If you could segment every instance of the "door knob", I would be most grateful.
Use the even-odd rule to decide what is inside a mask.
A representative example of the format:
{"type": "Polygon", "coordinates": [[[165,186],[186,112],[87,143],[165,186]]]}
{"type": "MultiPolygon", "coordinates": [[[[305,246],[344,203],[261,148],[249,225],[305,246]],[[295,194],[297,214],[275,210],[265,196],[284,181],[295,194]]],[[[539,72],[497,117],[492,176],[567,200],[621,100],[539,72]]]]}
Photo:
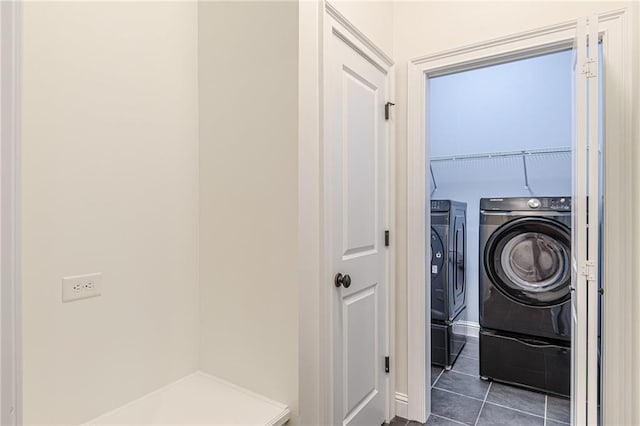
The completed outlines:
{"type": "Polygon", "coordinates": [[[351,284],[351,279],[349,275],[347,274],[343,275],[339,272],[335,277],[335,286],[340,288],[341,284],[344,288],[349,288],[351,284]]]}

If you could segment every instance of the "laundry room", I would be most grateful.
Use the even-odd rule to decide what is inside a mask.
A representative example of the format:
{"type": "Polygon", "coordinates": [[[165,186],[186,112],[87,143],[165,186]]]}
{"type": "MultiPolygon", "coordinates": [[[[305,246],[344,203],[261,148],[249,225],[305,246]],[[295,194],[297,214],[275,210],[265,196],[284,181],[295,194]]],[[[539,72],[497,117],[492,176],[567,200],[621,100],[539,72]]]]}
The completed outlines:
{"type": "Polygon", "coordinates": [[[640,425],[640,115],[640,0],[551,1],[545,0],[332,0],[46,1],[0,0],[0,426],[563,426],[640,425]]]}
{"type": "MultiPolygon", "coordinates": [[[[519,410],[523,421],[542,418],[550,422],[570,423],[571,365],[571,219],[573,113],[573,51],[565,50],[428,78],[426,120],[429,160],[426,179],[429,183],[431,260],[431,365],[432,406],[458,407],[442,416],[466,423],[479,418],[483,411],[498,410],[502,407],[519,410]]],[[[482,417],[490,418],[492,413],[487,412],[482,417]]]]}

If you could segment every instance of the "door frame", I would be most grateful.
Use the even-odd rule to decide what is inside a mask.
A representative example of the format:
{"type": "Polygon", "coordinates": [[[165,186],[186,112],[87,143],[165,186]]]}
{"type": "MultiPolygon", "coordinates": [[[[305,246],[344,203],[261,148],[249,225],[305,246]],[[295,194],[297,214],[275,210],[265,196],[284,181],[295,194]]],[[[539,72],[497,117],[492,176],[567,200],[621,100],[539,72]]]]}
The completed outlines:
{"type": "MultiPolygon", "coordinates": [[[[327,236],[330,226],[329,195],[327,181],[328,175],[325,162],[327,145],[324,139],[324,59],[327,34],[337,31],[341,39],[360,54],[387,72],[389,102],[395,100],[395,70],[394,61],[330,2],[322,0],[318,2],[299,2],[299,139],[298,143],[299,201],[298,224],[299,258],[298,265],[299,287],[299,337],[300,341],[299,388],[300,424],[331,424],[333,420],[333,383],[332,348],[333,336],[331,316],[334,291],[332,272],[329,263],[331,246],[327,236]]],[[[387,316],[385,324],[391,368],[387,377],[386,416],[388,421],[395,416],[395,332],[396,208],[396,191],[395,115],[392,110],[387,125],[387,220],[386,229],[390,229],[390,245],[386,249],[387,281],[387,316]]]]}
{"type": "Polygon", "coordinates": [[[21,240],[21,211],[20,192],[21,184],[20,155],[21,91],[20,76],[21,34],[21,3],[17,1],[3,1],[0,7],[0,92],[0,168],[2,177],[0,185],[0,274],[1,278],[0,297],[0,424],[17,425],[22,424],[22,390],[21,287],[20,264],[21,240]]]}
{"type": "MultiPolygon", "coordinates": [[[[632,58],[632,40],[628,8],[597,15],[604,47],[606,97],[603,104],[605,120],[604,191],[606,199],[604,206],[603,283],[618,283],[605,289],[603,300],[603,394],[602,407],[604,424],[632,424],[632,373],[633,327],[629,319],[632,303],[634,269],[632,228],[633,188],[629,181],[633,175],[632,161],[633,155],[631,110],[632,58]]],[[[426,116],[427,84],[428,78],[572,48],[578,20],[564,23],[446,51],[414,58],[408,64],[407,218],[408,380],[408,419],[425,422],[430,412],[430,350],[430,333],[425,333],[424,323],[430,328],[430,316],[427,307],[431,297],[424,283],[431,278],[425,276],[425,229],[429,229],[429,215],[424,214],[430,198],[428,194],[426,161],[429,157],[426,116]]]]}

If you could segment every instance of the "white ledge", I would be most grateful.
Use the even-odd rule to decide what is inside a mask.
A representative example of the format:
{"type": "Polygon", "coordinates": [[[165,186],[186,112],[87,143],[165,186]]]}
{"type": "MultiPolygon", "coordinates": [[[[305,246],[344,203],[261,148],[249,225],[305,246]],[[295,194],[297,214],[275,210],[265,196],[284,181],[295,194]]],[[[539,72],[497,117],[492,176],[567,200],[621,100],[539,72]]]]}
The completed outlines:
{"type": "Polygon", "coordinates": [[[289,420],[290,412],[287,406],[203,372],[196,372],[86,423],[87,426],[124,425],[132,426],[153,425],[211,425],[274,426],[282,426],[289,420]]]}

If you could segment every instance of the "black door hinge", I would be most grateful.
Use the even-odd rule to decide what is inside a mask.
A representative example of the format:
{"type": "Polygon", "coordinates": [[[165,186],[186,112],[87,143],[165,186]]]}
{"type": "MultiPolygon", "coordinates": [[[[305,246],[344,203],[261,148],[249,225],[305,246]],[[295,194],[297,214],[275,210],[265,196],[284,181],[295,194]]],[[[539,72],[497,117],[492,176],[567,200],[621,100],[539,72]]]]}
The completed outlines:
{"type": "Polygon", "coordinates": [[[385,120],[389,120],[390,118],[390,108],[391,106],[395,106],[395,104],[391,102],[386,102],[385,107],[385,120]]]}
{"type": "Polygon", "coordinates": [[[386,357],[385,358],[385,373],[389,373],[390,371],[390,357],[388,356],[386,357]]]}
{"type": "Polygon", "coordinates": [[[384,239],[386,248],[387,247],[390,245],[390,234],[389,230],[385,230],[384,239]]]}

